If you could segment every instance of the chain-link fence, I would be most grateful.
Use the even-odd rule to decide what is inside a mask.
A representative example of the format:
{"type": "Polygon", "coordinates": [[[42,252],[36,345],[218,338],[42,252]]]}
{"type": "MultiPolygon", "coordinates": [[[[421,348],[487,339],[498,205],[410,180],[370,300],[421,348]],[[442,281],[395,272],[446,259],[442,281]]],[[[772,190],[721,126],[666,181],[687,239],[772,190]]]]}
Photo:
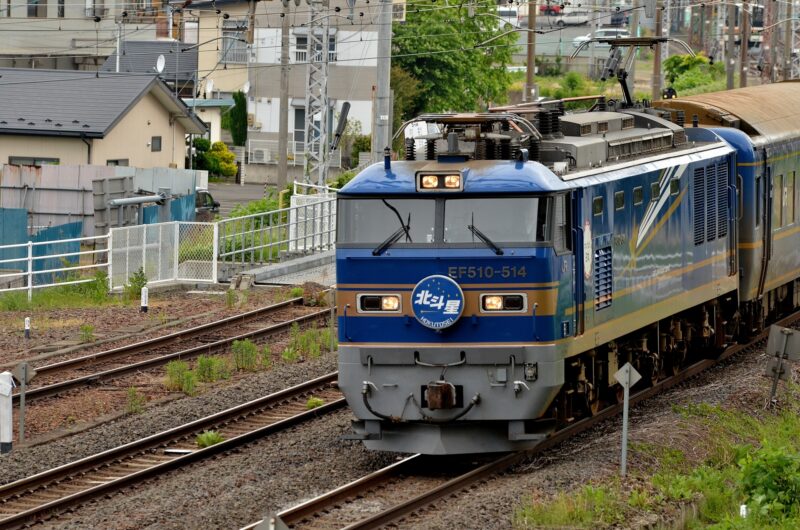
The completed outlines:
{"type": "Polygon", "coordinates": [[[214,223],[171,222],[116,228],[112,228],[110,236],[110,257],[109,276],[112,289],[120,288],[126,284],[132,276],[141,270],[147,278],[148,283],[153,284],[170,281],[216,282],[216,271],[214,223]]]}

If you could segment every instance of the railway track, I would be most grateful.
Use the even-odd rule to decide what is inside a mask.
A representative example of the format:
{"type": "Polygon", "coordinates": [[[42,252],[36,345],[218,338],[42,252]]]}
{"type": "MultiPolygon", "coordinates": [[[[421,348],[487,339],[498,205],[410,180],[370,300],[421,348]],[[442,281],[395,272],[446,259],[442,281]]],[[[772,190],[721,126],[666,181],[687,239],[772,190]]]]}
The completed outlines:
{"type": "MultiPolygon", "coordinates": [[[[301,325],[325,319],[331,313],[328,308],[266,326],[259,329],[220,339],[220,334],[231,327],[274,316],[287,309],[302,304],[303,298],[294,298],[286,301],[171,334],[105,351],[37,367],[37,379],[57,379],[52,383],[26,390],[26,402],[57,395],[69,390],[100,383],[145,370],[165,365],[170,361],[226,352],[235,340],[257,340],[290,330],[293,324],[301,325]],[[187,341],[198,341],[199,345],[174,352],[176,346],[187,341]],[[144,355],[150,358],[118,366],[122,360],[144,355]],[[60,374],[73,374],[87,372],[76,377],[58,379],[60,374]],[[158,355],[158,349],[169,353],[158,355]]],[[[15,404],[20,398],[16,393],[13,397],[15,404]]]]}
{"type": "MultiPolygon", "coordinates": [[[[273,515],[267,521],[259,521],[243,528],[278,530],[289,528],[322,530],[337,529],[357,530],[377,528],[399,520],[444,498],[461,493],[474,484],[501,473],[531,456],[548,449],[621,413],[622,404],[607,407],[594,416],[583,419],[554,433],[531,450],[503,455],[485,463],[476,462],[466,465],[456,459],[456,466],[449,466],[449,472],[436,472],[441,469],[442,457],[415,455],[299,505],[273,515]]],[[[767,329],[747,344],[731,346],[715,359],[703,359],[687,367],[680,373],[631,395],[631,404],[641,402],[681,383],[738,353],[756,346],[767,338],[767,329]]],[[[800,320],[800,311],[775,323],[784,327],[800,320]]]]}
{"type": "Polygon", "coordinates": [[[0,529],[20,528],[58,515],[88,501],[210,456],[224,452],[310,419],[338,409],[346,405],[335,384],[337,373],[332,373],[313,380],[163,432],[0,487],[0,529]],[[197,434],[211,429],[218,430],[226,440],[201,450],[194,441],[197,434]],[[324,405],[309,410],[306,403],[311,396],[323,399],[324,405]]]}

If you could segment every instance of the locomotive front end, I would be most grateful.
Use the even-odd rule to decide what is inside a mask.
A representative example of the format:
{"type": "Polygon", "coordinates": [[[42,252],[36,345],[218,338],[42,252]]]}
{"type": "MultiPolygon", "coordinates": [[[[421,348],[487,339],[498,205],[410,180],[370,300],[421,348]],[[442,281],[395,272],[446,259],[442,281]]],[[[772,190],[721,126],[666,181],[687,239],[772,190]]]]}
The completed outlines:
{"type": "Polygon", "coordinates": [[[338,202],[337,271],[339,340],[339,384],[356,418],[352,438],[363,440],[369,449],[432,454],[447,454],[506,451],[525,448],[539,441],[553,423],[542,417],[564,382],[564,366],[559,341],[572,333],[573,259],[568,240],[569,197],[559,179],[542,165],[532,162],[447,160],[432,162],[399,162],[369,167],[341,191],[338,202]]]}

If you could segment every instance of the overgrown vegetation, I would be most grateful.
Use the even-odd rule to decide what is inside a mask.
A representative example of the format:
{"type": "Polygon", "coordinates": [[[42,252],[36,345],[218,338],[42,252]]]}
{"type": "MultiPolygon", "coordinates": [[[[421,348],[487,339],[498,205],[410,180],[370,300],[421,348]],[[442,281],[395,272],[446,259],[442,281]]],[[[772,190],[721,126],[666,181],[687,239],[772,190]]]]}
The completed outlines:
{"type": "Polygon", "coordinates": [[[306,404],[306,408],[309,410],[320,407],[324,404],[324,400],[320,398],[311,396],[308,400],[306,404]]]}
{"type": "Polygon", "coordinates": [[[677,91],[679,96],[722,90],[726,87],[725,65],[721,62],[711,63],[708,58],[701,54],[693,55],[675,55],[670,57],[665,61],[663,66],[668,84],[677,91]]]}
{"type": "Polygon", "coordinates": [[[91,324],[82,324],[79,329],[80,337],[81,342],[87,343],[95,341],[94,333],[94,326],[91,324]]]}
{"type": "Polygon", "coordinates": [[[217,431],[212,430],[210,431],[206,431],[200,434],[196,438],[196,443],[200,448],[204,448],[212,446],[224,441],[224,437],[217,431]]]}
{"type": "Polygon", "coordinates": [[[125,410],[126,414],[138,414],[143,412],[147,399],[143,394],[139,393],[138,389],[132,386],[127,389],[127,396],[125,410]]]}
{"type": "Polygon", "coordinates": [[[212,382],[222,379],[228,379],[231,375],[231,371],[228,363],[226,359],[219,357],[202,355],[198,358],[195,371],[198,380],[205,383],[212,382]]]}
{"type": "Polygon", "coordinates": [[[28,302],[26,291],[15,291],[0,295],[0,311],[20,311],[34,309],[53,309],[96,306],[112,303],[116,300],[108,296],[108,277],[106,271],[99,270],[91,277],[91,281],[79,284],[63,285],[33,290],[31,302],[28,302]]]}
{"type": "Polygon", "coordinates": [[[259,349],[251,340],[247,339],[243,340],[237,340],[232,343],[232,352],[234,364],[237,371],[253,371],[257,369],[259,356],[259,349]]]}
{"type": "Polygon", "coordinates": [[[129,277],[127,282],[123,287],[123,297],[125,301],[130,303],[139,299],[141,295],[142,288],[146,286],[148,282],[148,280],[143,268],[141,267],[129,277]]]}
{"type": "Polygon", "coordinates": [[[327,328],[318,329],[315,324],[310,328],[306,330],[301,330],[298,324],[294,323],[291,328],[290,333],[290,339],[288,344],[281,355],[284,361],[289,362],[295,362],[303,355],[313,358],[319,357],[323,351],[329,351],[331,346],[331,340],[333,340],[333,347],[336,348],[337,343],[336,339],[331,337],[331,330],[327,328]]]}
{"type": "Polygon", "coordinates": [[[165,387],[171,391],[179,391],[189,395],[194,395],[196,388],[197,378],[194,372],[190,371],[187,363],[181,360],[169,361],[166,367],[166,374],[165,387]]]}
{"type": "Polygon", "coordinates": [[[692,462],[680,448],[651,443],[636,443],[631,445],[630,462],[639,464],[630,474],[625,486],[616,479],[602,486],[586,485],[577,491],[561,493],[548,503],[534,502],[517,511],[516,524],[519,528],[538,528],[557,527],[594,528],[623,523],[642,511],[662,512],[677,504],[694,503],[697,509],[697,516],[687,524],[689,528],[747,529],[800,527],[800,433],[800,392],[794,387],[791,392],[792,399],[782,411],[758,417],[705,404],[674,408],[687,421],[683,428],[702,432],[702,444],[706,451],[702,462],[692,462]],[[747,505],[747,517],[740,516],[740,505],[747,505]]]}

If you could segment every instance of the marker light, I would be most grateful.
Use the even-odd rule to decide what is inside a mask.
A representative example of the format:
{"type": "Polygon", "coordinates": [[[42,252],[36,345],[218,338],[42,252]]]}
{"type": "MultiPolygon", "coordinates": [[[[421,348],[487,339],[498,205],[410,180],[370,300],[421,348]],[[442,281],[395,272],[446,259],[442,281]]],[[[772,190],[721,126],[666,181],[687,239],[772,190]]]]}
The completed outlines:
{"type": "Polygon", "coordinates": [[[445,188],[461,188],[461,175],[455,174],[457,175],[445,175],[444,182],[445,188]]]}
{"type": "Polygon", "coordinates": [[[503,297],[498,295],[492,295],[483,297],[483,309],[490,311],[498,311],[502,310],[503,306],[503,297]]]}
{"type": "Polygon", "coordinates": [[[381,309],[384,311],[396,311],[399,309],[400,303],[399,297],[395,295],[389,296],[383,296],[381,302],[381,309]]]}
{"type": "Polygon", "coordinates": [[[438,187],[439,183],[439,177],[436,175],[424,175],[421,179],[421,187],[424,189],[434,189],[438,187]]]}

